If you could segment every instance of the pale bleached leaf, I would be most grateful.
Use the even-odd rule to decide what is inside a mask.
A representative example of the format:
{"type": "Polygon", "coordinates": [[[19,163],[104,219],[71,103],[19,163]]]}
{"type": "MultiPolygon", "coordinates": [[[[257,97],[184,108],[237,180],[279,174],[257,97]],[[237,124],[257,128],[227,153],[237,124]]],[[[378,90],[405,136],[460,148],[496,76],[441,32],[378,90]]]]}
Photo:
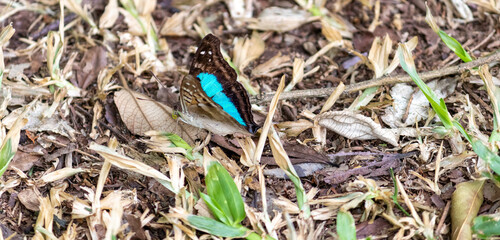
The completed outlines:
{"type": "Polygon", "coordinates": [[[46,131],[59,134],[63,136],[67,137],[71,139],[75,139],[76,132],[66,120],[62,119],[59,114],[53,114],[52,116],[44,118],[44,113],[49,110],[49,106],[47,103],[35,102],[32,107],[31,111],[27,111],[26,113],[23,113],[23,109],[20,108],[13,111],[7,116],[3,120],[2,118],[2,123],[6,125],[10,128],[18,117],[24,114],[25,118],[29,120],[22,129],[27,130],[33,132],[44,132],[46,131]]]}
{"type": "Polygon", "coordinates": [[[118,5],[118,0],[110,0],[107,5],[104,12],[101,16],[99,22],[99,27],[102,28],[111,28],[115,23],[119,16],[118,5]]]}
{"type": "Polygon", "coordinates": [[[160,30],[160,35],[165,36],[185,36],[188,34],[185,30],[186,23],[188,15],[188,11],[182,11],[177,13],[176,13],[167,19],[163,25],[160,30]]]}
{"type": "Polygon", "coordinates": [[[278,52],[277,54],[265,62],[257,66],[252,69],[252,75],[256,77],[260,76],[264,76],[271,77],[281,73],[281,71],[276,71],[274,70],[280,69],[286,67],[292,66],[291,61],[290,63],[291,57],[287,55],[282,56],[281,52],[278,52]]]}
{"type": "MultiPolygon", "coordinates": [[[[427,119],[430,106],[428,101],[424,94],[419,90],[415,92],[414,88],[406,84],[396,84],[391,90],[390,94],[394,101],[392,105],[386,109],[386,113],[381,118],[384,122],[392,128],[410,126],[423,119],[427,119]],[[407,115],[405,120],[403,122],[403,117],[407,115]]],[[[427,84],[434,92],[438,98],[445,98],[455,90],[457,82],[455,79],[444,79],[432,81],[427,84]]]]}
{"type": "Polygon", "coordinates": [[[317,120],[319,125],[335,132],[338,134],[350,139],[357,140],[362,140],[379,139],[396,146],[398,145],[396,136],[388,129],[384,129],[370,118],[364,116],[350,111],[331,111],[316,116],[315,120],[317,120]]]}
{"type": "Polygon", "coordinates": [[[81,168],[71,168],[67,167],[55,171],[43,176],[41,179],[43,182],[48,183],[56,181],[61,180],[79,173],[82,172],[87,171],[81,168]]]}
{"type": "Polygon", "coordinates": [[[311,17],[307,11],[286,8],[274,7],[270,7],[263,10],[258,17],[254,22],[249,24],[247,28],[265,31],[269,31],[286,32],[295,29],[308,22],[318,18],[311,17]]]}
{"type": "Polygon", "coordinates": [[[128,90],[123,89],[115,93],[114,99],[122,120],[131,132],[138,135],[145,135],[146,132],[153,130],[177,134],[178,135],[191,145],[194,145],[194,141],[197,139],[203,139],[206,134],[204,130],[192,126],[172,117],[173,109],[148,97],[148,96],[128,90]]]}
{"type": "Polygon", "coordinates": [[[265,48],[265,43],[261,36],[255,31],[250,38],[241,39],[237,39],[233,52],[233,62],[238,69],[242,72],[247,65],[252,61],[258,58],[264,52],[265,48]]]}

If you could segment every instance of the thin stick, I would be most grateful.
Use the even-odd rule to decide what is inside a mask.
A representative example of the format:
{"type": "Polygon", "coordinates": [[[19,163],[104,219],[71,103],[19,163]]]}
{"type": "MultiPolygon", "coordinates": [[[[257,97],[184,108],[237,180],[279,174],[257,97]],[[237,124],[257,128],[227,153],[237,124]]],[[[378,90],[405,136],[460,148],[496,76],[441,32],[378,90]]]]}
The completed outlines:
{"type": "Polygon", "coordinates": [[[444,222],[447,216],[451,205],[451,201],[448,201],[445,207],[441,217],[437,228],[436,229],[436,233],[437,235],[441,235],[441,231],[444,224],[444,222]]]}
{"type": "MultiPolygon", "coordinates": [[[[478,66],[496,61],[500,61],[500,50],[488,56],[483,57],[473,61],[439,69],[418,74],[424,82],[428,81],[432,79],[449,75],[465,72],[465,71],[478,66]]],[[[402,83],[409,83],[414,81],[406,74],[401,74],[399,75],[382,77],[346,86],[344,93],[349,93],[354,92],[368,88],[389,84],[402,83]]],[[[280,100],[293,99],[298,99],[312,97],[327,97],[333,92],[335,88],[322,88],[320,89],[315,89],[299,90],[287,92],[283,92],[280,97],[280,100]]],[[[252,98],[250,102],[259,104],[270,101],[275,93],[273,92],[263,94],[261,98],[252,98]]]]}

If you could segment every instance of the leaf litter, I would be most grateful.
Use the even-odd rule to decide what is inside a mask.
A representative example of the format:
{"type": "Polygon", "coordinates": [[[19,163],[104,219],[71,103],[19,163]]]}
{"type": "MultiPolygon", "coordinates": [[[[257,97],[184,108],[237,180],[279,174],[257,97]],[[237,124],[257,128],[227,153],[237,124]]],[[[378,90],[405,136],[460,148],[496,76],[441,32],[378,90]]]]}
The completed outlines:
{"type": "MultiPolygon", "coordinates": [[[[211,238],[210,233],[195,230],[186,219],[187,215],[211,216],[207,206],[196,200],[206,189],[207,162],[218,161],[229,171],[244,200],[246,215],[244,226],[256,233],[279,239],[344,239],[351,223],[356,226],[356,237],[389,238],[470,239],[478,232],[473,232],[474,216],[499,213],[499,186],[485,164],[461,138],[451,139],[439,132],[441,124],[421,91],[413,85],[393,81],[351,92],[352,85],[402,74],[394,45],[402,41],[413,52],[417,71],[423,75],[432,70],[438,70],[428,84],[438,98],[443,98],[452,117],[485,142],[499,124],[492,119],[498,117],[498,58],[485,67],[438,74],[441,68],[460,64],[460,59],[447,49],[424,20],[426,13],[425,5],[412,1],[293,1],[277,2],[255,1],[109,1],[92,7],[86,2],[66,0],[0,4],[2,31],[0,35],[0,153],[15,153],[0,181],[0,238],[122,239],[211,238]],[[212,136],[177,119],[175,102],[182,77],[187,72],[197,41],[209,31],[220,37],[227,58],[239,72],[239,80],[250,93],[255,117],[262,127],[260,135],[246,139],[212,136]],[[178,134],[188,146],[164,132],[178,134]],[[158,100],[165,86],[167,103],[158,100]],[[275,99],[262,101],[261,96],[267,94],[275,99]],[[289,96],[286,101],[277,100],[280,94],[289,96]]],[[[457,39],[479,61],[498,50],[499,1],[428,1],[436,26],[457,39]]],[[[499,147],[497,139],[489,145],[499,147]]]]}

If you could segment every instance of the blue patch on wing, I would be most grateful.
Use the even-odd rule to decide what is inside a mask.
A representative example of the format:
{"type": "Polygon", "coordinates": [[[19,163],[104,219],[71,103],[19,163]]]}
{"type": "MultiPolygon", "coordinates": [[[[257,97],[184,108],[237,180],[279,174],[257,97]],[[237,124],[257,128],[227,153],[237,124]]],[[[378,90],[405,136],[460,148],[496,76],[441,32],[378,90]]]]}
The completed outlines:
{"type": "Polygon", "coordinates": [[[242,118],[235,106],[227,96],[223,92],[222,85],[218,81],[215,75],[207,73],[201,73],[196,77],[200,79],[201,84],[202,88],[208,97],[212,98],[212,100],[223,108],[223,110],[236,120],[237,122],[246,127],[247,125],[242,118]]]}

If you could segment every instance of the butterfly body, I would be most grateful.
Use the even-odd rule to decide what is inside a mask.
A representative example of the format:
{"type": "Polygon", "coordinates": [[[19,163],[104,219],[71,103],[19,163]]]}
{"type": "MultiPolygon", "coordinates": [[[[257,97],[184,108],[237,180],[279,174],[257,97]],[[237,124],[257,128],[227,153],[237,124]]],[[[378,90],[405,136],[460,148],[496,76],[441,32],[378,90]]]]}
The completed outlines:
{"type": "Polygon", "coordinates": [[[250,103],[245,88],[236,80],[237,75],[234,69],[224,60],[220,51],[220,41],[214,36],[209,34],[202,41],[195,55],[188,75],[184,77],[180,89],[182,112],[181,117],[185,122],[208,130],[219,135],[224,135],[237,133],[245,135],[253,135],[259,126],[254,122],[250,103]]]}

